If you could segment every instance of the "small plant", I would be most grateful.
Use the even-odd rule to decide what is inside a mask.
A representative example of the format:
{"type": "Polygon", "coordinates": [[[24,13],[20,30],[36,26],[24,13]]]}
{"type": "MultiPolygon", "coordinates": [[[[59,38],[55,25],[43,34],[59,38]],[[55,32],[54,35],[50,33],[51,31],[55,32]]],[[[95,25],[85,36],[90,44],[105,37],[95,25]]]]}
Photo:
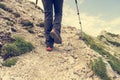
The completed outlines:
{"type": "Polygon", "coordinates": [[[2,53],[1,53],[4,59],[5,60],[10,57],[17,56],[25,53],[28,52],[32,51],[34,47],[33,46],[30,42],[25,41],[23,38],[17,37],[15,39],[16,41],[12,43],[9,43],[3,46],[2,49],[2,53]]]}
{"type": "Polygon", "coordinates": [[[20,54],[19,51],[20,53],[20,51],[15,44],[7,44],[3,46],[2,51],[2,56],[6,55],[7,53],[7,55],[16,56],[20,54]]]}
{"type": "Polygon", "coordinates": [[[96,59],[93,63],[92,61],[91,64],[92,62],[91,67],[95,74],[101,78],[103,80],[110,80],[110,78],[108,77],[105,63],[103,62],[101,58],[97,60],[96,59]]]}
{"type": "Polygon", "coordinates": [[[10,67],[16,64],[17,62],[17,58],[13,57],[15,58],[10,58],[4,61],[2,64],[4,66],[10,67]]]}
{"type": "Polygon", "coordinates": [[[16,37],[16,40],[14,44],[18,47],[19,50],[20,48],[20,52],[21,54],[32,51],[33,47],[34,48],[32,44],[29,42],[27,42],[23,39],[19,37],[16,37]]]}

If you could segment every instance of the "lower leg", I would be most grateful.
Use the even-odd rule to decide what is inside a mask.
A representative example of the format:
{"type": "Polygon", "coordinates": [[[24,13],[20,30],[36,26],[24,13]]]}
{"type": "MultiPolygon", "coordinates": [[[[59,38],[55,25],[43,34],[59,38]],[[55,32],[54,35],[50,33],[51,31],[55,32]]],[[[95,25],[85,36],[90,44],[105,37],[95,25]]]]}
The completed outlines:
{"type": "Polygon", "coordinates": [[[52,26],[53,18],[53,10],[52,3],[53,5],[52,0],[42,0],[44,8],[45,18],[45,22],[44,20],[45,24],[45,27],[44,27],[46,40],[45,44],[46,42],[46,46],[51,46],[52,48],[54,41],[50,36],[50,33],[52,29],[53,25],[52,26]]]}

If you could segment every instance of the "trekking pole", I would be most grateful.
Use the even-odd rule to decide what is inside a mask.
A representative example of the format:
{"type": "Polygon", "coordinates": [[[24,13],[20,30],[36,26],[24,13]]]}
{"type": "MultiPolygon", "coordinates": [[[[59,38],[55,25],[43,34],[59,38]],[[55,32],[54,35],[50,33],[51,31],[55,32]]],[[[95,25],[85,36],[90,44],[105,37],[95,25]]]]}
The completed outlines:
{"type": "Polygon", "coordinates": [[[38,0],[36,0],[36,6],[38,4],[38,0]]]}
{"type": "Polygon", "coordinates": [[[82,25],[80,15],[80,10],[79,12],[78,4],[77,0],[75,0],[76,7],[77,11],[78,18],[81,30],[81,39],[83,39],[83,38],[82,25]]]}

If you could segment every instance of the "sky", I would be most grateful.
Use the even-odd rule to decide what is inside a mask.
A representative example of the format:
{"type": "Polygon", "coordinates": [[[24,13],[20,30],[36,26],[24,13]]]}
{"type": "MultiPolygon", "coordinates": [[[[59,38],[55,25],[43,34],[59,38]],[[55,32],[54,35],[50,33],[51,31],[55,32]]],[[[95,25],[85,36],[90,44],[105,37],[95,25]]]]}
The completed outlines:
{"type": "MultiPolygon", "coordinates": [[[[82,25],[83,31],[90,35],[95,36],[97,36],[101,31],[106,30],[106,31],[118,34],[120,34],[120,7],[119,3],[120,5],[120,0],[78,0],[78,4],[80,12],[80,14],[82,25]]],[[[70,26],[75,27],[79,29],[80,29],[78,18],[76,10],[75,0],[64,0],[63,11],[63,17],[62,24],[66,26],[70,26]]],[[[39,4],[38,5],[43,8],[43,6],[41,0],[37,0],[39,1],[39,4]]],[[[36,1],[34,0],[30,0],[34,2],[36,1]]]]}

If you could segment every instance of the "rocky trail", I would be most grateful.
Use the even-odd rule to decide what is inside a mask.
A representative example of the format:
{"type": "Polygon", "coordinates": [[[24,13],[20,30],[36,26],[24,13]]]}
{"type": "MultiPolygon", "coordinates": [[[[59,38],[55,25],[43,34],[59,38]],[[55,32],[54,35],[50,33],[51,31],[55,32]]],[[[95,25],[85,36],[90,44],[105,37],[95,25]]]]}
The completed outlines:
{"type": "Polygon", "coordinates": [[[35,48],[32,52],[28,53],[18,57],[19,59],[16,65],[11,67],[12,68],[5,67],[1,67],[0,70],[0,78],[3,80],[81,80],[93,80],[93,78],[96,80],[97,78],[90,69],[89,66],[89,62],[92,57],[97,57],[96,53],[91,50],[85,45],[83,41],[79,40],[78,41],[78,37],[76,34],[75,28],[65,28],[65,26],[63,31],[62,29],[63,43],[64,44],[59,45],[55,45],[55,47],[53,51],[52,52],[48,52],[45,50],[44,39],[44,35],[41,33],[40,32],[44,29],[40,28],[36,30],[40,33],[38,34],[31,34],[26,31],[27,30],[21,29],[16,33],[14,34],[17,35],[25,37],[26,40],[30,41],[34,44],[35,48]],[[71,33],[72,33],[72,35],[68,35],[71,33]]]}
{"type": "MultiPolygon", "coordinates": [[[[62,26],[61,34],[63,42],[63,43],[59,45],[55,44],[52,52],[47,52],[45,49],[45,45],[44,40],[45,42],[44,30],[43,26],[39,23],[43,22],[43,14],[41,8],[35,6],[35,4],[26,0],[0,0],[0,46],[5,45],[2,43],[7,43],[9,39],[11,42],[11,37],[9,36],[18,36],[22,37],[27,41],[31,42],[34,45],[35,49],[28,53],[24,54],[20,56],[17,56],[18,59],[17,64],[11,67],[6,67],[1,65],[2,61],[3,61],[1,57],[0,58],[0,80],[101,80],[99,77],[94,74],[90,67],[90,60],[97,59],[99,58],[97,57],[103,57],[91,49],[80,39],[79,38],[79,34],[77,33],[77,29],[73,27],[68,27],[62,26]],[[30,24],[26,26],[31,28],[29,29],[32,29],[32,32],[27,30],[25,25],[21,23],[26,22],[30,24]]],[[[117,74],[111,69],[110,65],[107,65],[108,73],[113,77],[117,74]]],[[[118,76],[117,78],[113,80],[120,80],[118,76]]],[[[107,63],[106,59],[103,60],[108,64],[107,63]]]]}

